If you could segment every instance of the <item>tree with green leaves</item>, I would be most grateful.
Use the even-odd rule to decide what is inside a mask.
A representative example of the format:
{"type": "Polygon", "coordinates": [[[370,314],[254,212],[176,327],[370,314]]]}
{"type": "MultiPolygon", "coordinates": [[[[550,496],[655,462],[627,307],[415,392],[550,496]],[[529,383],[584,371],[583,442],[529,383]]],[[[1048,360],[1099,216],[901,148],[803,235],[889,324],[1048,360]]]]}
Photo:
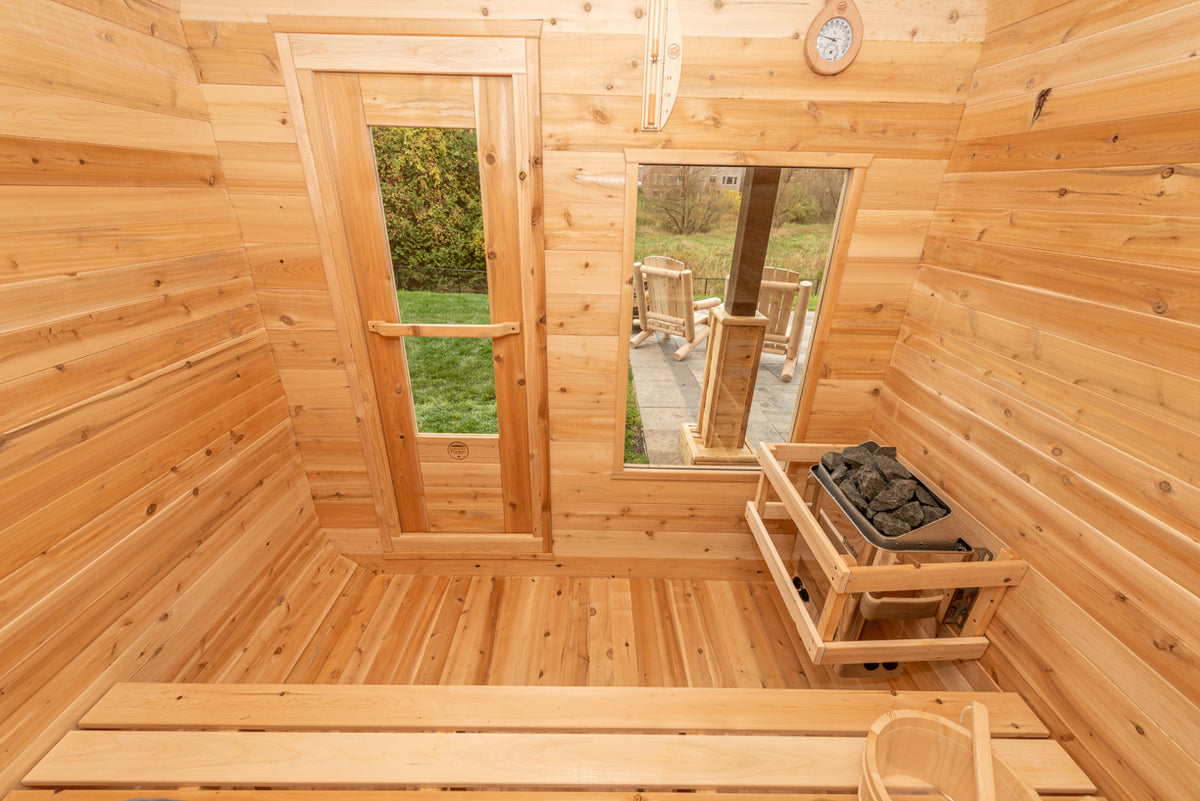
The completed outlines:
{"type": "Polygon", "coordinates": [[[409,290],[446,291],[486,291],[486,269],[476,137],[475,130],[419,128],[379,127],[372,128],[378,175],[397,287],[409,290]]]}

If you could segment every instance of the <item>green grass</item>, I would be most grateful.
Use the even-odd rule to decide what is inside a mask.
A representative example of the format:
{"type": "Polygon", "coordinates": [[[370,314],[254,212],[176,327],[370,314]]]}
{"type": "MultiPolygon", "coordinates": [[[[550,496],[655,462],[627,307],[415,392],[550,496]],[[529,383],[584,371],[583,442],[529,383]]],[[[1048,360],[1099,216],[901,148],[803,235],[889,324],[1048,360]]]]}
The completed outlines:
{"type": "MultiPolygon", "coordinates": [[[[635,243],[635,262],[649,255],[667,256],[683,261],[692,272],[697,297],[723,296],[725,279],[731,267],[736,224],[726,221],[711,233],[680,236],[639,226],[635,243]]],[[[772,231],[766,262],[768,266],[795,270],[804,278],[819,284],[827,262],[833,227],[830,223],[786,224],[772,231]]]]}
{"type": "Polygon", "coordinates": [[[627,390],[626,422],[624,452],[624,464],[649,464],[649,459],[644,440],[642,421],[634,387],[631,367],[628,374],[627,390]]]}
{"type": "MultiPolygon", "coordinates": [[[[407,337],[405,345],[419,431],[423,433],[470,433],[493,434],[498,432],[491,339],[485,338],[407,337]]],[[[409,323],[440,323],[485,324],[489,322],[488,299],[486,295],[401,291],[397,293],[402,321],[409,323]]]]}
{"type": "MultiPolygon", "coordinates": [[[[404,339],[419,431],[423,433],[498,433],[491,340],[470,338],[411,337],[404,339]]],[[[401,291],[397,293],[402,321],[409,323],[456,323],[485,324],[489,322],[488,300],[485,295],[401,291]]],[[[649,464],[642,432],[642,423],[630,371],[626,423],[625,462],[632,464],[649,464]]]]}

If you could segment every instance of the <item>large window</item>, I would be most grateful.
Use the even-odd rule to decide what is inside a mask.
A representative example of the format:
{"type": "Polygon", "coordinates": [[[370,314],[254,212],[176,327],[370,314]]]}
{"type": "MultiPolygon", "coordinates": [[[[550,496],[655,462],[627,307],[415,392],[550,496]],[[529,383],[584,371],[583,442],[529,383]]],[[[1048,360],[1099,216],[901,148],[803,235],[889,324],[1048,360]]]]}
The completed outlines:
{"type": "Polygon", "coordinates": [[[637,178],[627,190],[637,192],[635,232],[627,254],[638,289],[632,293],[624,464],[674,467],[690,464],[680,431],[697,422],[705,394],[711,329],[719,306],[723,312],[740,236],[768,236],[760,283],[738,291],[754,293],[760,313],[778,330],[762,346],[744,435],[747,443],[789,441],[820,312],[829,299],[825,291],[852,168],[866,161],[850,156],[845,166],[818,156],[813,166],[782,165],[769,219],[757,219],[743,208],[743,191],[748,185],[748,172],[742,165],[703,161],[703,154],[688,153],[690,163],[631,162],[626,176],[637,178]],[[684,299],[669,273],[685,269],[692,294],[684,299]],[[685,309],[693,318],[691,326],[673,328],[663,318],[677,317],[685,309]]]}

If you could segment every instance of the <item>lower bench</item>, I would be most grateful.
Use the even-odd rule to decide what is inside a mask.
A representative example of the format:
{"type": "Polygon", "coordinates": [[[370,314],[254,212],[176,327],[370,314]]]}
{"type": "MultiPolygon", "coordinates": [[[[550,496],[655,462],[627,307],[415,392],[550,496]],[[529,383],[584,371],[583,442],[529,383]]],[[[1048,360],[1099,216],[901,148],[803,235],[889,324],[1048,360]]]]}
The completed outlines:
{"type": "Polygon", "coordinates": [[[1044,797],[1076,797],[1095,791],[1092,784],[1016,695],[995,693],[906,693],[847,691],[488,687],[341,687],[222,685],[132,685],[117,685],[80,723],[89,728],[72,731],[25,777],[27,787],[181,787],[436,788],[595,790],[698,790],[854,794],[858,784],[866,728],[882,713],[903,707],[937,711],[954,720],[970,700],[981,700],[991,710],[994,752],[1030,780],[1044,797]]]}
{"type": "MultiPolygon", "coordinates": [[[[565,801],[563,792],[532,791],[392,790],[189,790],[171,790],[170,801],[565,801]]],[[[129,791],[92,789],[88,790],[16,790],[5,797],[4,801],[132,801],[129,791]]],[[[858,801],[858,794],[819,793],[705,793],[703,801],[858,801]]],[[[568,801],[680,801],[680,794],[668,792],[582,792],[572,793],[568,801]]],[[[1056,801],[1103,801],[1092,796],[1046,796],[1056,801]]],[[[901,801],[930,801],[930,795],[907,796],[901,801]]]]}

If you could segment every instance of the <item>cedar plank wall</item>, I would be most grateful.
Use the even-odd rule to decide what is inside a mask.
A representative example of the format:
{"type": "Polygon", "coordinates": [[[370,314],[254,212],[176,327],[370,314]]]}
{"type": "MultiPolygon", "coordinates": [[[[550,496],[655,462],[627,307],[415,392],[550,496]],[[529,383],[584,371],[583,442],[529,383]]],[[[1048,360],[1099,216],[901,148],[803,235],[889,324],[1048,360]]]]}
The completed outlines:
{"type": "Polygon", "coordinates": [[[652,571],[666,569],[662,559],[688,560],[690,574],[755,570],[757,552],[745,529],[743,506],[754,490],[751,475],[729,480],[691,475],[686,481],[613,477],[615,435],[624,397],[617,379],[618,354],[628,345],[629,322],[618,318],[622,290],[623,149],[654,147],[868,152],[876,157],[867,180],[808,437],[813,441],[865,439],[959,122],[985,23],[983,0],[934,0],[917,4],[878,0],[860,2],[868,36],[856,64],[836,79],[814,76],[804,63],[801,39],[820,1],[739,4],[683,1],[684,71],[680,97],[664,133],[639,133],[644,18],[639,0],[480,2],[384,0],[184,0],[181,14],[211,112],[227,181],[249,243],[269,243],[256,279],[324,531],[348,553],[379,552],[379,535],[327,289],[320,273],[314,235],[268,14],[487,20],[542,18],[541,69],[553,531],[555,557],[611,572],[642,564],[652,571]],[[271,267],[281,252],[289,263],[271,267]]]}
{"type": "Polygon", "coordinates": [[[1200,782],[1200,528],[1200,425],[1200,113],[1199,2],[992,2],[986,40],[873,431],[918,458],[922,467],[1030,562],[1034,570],[1000,607],[984,663],[1005,688],[1020,690],[1058,731],[1109,799],[1195,799],[1200,782]]]}
{"type": "Polygon", "coordinates": [[[5,0],[0,7],[0,600],[0,791],[6,791],[112,682],[153,673],[159,661],[198,654],[227,607],[265,608],[279,592],[272,580],[293,552],[319,537],[313,506],[214,140],[176,6],[147,2],[5,0]]]}

